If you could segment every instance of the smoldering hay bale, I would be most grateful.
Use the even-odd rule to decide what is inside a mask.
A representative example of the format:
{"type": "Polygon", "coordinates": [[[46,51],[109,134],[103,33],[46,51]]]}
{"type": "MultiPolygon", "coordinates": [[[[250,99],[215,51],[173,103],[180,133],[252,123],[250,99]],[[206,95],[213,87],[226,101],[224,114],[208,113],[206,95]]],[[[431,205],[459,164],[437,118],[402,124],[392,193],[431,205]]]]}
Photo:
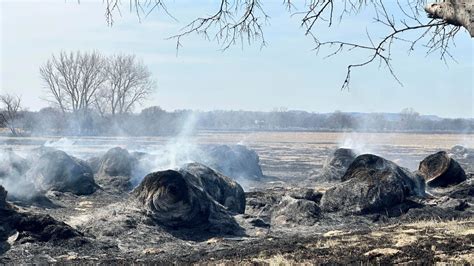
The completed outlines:
{"type": "Polygon", "coordinates": [[[463,146],[461,145],[455,145],[450,149],[449,154],[450,157],[460,164],[463,169],[468,177],[470,177],[468,176],[474,177],[474,150],[463,146]]]}
{"type": "Polygon", "coordinates": [[[466,147],[465,147],[461,145],[455,145],[450,149],[450,153],[457,157],[463,157],[470,152],[469,151],[466,147]]]}
{"type": "Polygon", "coordinates": [[[337,211],[360,214],[376,212],[392,207],[403,202],[410,196],[425,196],[424,183],[422,177],[413,174],[407,169],[398,166],[394,163],[378,156],[370,154],[365,154],[357,157],[349,167],[345,174],[342,178],[343,182],[327,190],[321,200],[320,206],[322,210],[330,212],[337,211]]]}
{"type": "Polygon", "coordinates": [[[19,156],[11,150],[2,150],[0,153],[0,179],[3,178],[13,177],[15,178],[20,176],[24,174],[28,169],[29,165],[27,160],[19,156]]]}
{"type": "Polygon", "coordinates": [[[19,156],[11,150],[5,150],[0,153],[0,185],[3,185],[11,193],[8,193],[8,199],[14,201],[20,201],[23,203],[31,203],[40,204],[48,201],[45,198],[39,195],[37,190],[31,180],[25,176],[30,167],[30,162],[27,160],[19,156]]]}
{"type": "Polygon", "coordinates": [[[18,232],[18,237],[14,240],[20,243],[33,242],[52,242],[57,243],[60,241],[65,241],[77,237],[81,237],[84,235],[63,222],[58,221],[48,215],[40,214],[34,214],[27,212],[18,212],[17,209],[11,206],[5,201],[7,194],[6,190],[0,185],[0,240],[6,240],[6,238],[16,232],[18,232]]]}
{"type": "Polygon", "coordinates": [[[11,247],[10,246],[7,242],[8,237],[10,234],[9,230],[6,228],[5,224],[6,223],[1,221],[4,216],[6,216],[4,212],[6,211],[8,205],[7,204],[7,191],[0,184],[0,216],[1,214],[0,221],[0,255],[1,255],[7,250],[11,247]]]}
{"type": "Polygon", "coordinates": [[[58,149],[51,147],[45,146],[41,146],[31,150],[26,157],[26,160],[31,163],[37,160],[44,154],[48,152],[58,151],[58,149]]]}
{"type": "Polygon", "coordinates": [[[102,157],[100,162],[98,171],[98,175],[102,176],[106,175],[107,176],[125,176],[129,177],[132,172],[133,162],[133,158],[127,150],[119,147],[114,147],[116,148],[109,149],[102,157]]]}
{"type": "Polygon", "coordinates": [[[130,191],[133,187],[131,179],[132,175],[132,172],[138,163],[135,157],[130,154],[127,150],[119,147],[114,148],[110,149],[100,158],[90,158],[89,161],[97,169],[96,174],[97,182],[105,188],[113,189],[117,189],[121,191],[130,191]]]}
{"type": "Polygon", "coordinates": [[[202,224],[209,218],[211,201],[209,199],[201,189],[185,179],[189,178],[176,171],[170,170],[152,173],[146,176],[137,188],[133,192],[139,201],[152,213],[152,217],[163,224],[174,227],[183,226],[188,226],[202,224]]]}
{"type": "Polygon", "coordinates": [[[37,190],[45,192],[51,190],[62,192],[70,192],[79,195],[87,195],[92,193],[96,190],[97,186],[94,180],[92,171],[87,163],[71,156],[62,151],[56,150],[52,150],[44,153],[34,162],[26,174],[27,179],[31,180],[34,184],[37,190]]]}
{"type": "Polygon", "coordinates": [[[188,173],[195,177],[196,177],[197,185],[201,187],[216,201],[227,208],[229,210],[238,213],[244,213],[245,209],[245,194],[243,188],[236,182],[230,178],[223,175],[204,165],[197,163],[191,163],[183,166],[179,171],[183,173],[188,173]]]}
{"type": "Polygon", "coordinates": [[[474,208],[474,179],[469,179],[457,185],[450,187],[450,192],[449,190],[448,195],[450,198],[461,199],[465,200],[472,203],[474,208]]]}
{"type": "Polygon", "coordinates": [[[4,187],[0,185],[0,209],[4,209],[5,208],[7,204],[6,202],[7,192],[4,188],[4,187]]]}
{"type": "Polygon", "coordinates": [[[353,150],[345,148],[338,148],[327,158],[325,162],[321,171],[312,176],[312,178],[318,181],[330,182],[335,181],[341,181],[342,176],[344,175],[349,165],[353,162],[357,155],[353,150]]]}
{"type": "Polygon", "coordinates": [[[200,228],[215,232],[233,234],[240,232],[241,228],[236,222],[234,218],[228,213],[227,209],[212,198],[203,188],[199,186],[196,177],[186,172],[181,173],[173,170],[150,173],[144,178],[140,184],[132,193],[143,207],[144,206],[151,218],[160,224],[173,228],[200,228]]]}
{"type": "Polygon", "coordinates": [[[310,226],[315,224],[319,219],[321,211],[319,206],[313,201],[302,199],[296,199],[292,197],[288,196],[284,196],[279,204],[272,213],[271,222],[275,225],[283,225],[290,224],[303,225],[310,226]]]}
{"type": "Polygon", "coordinates": [[[94,156],[86,159],[86,161],[90,167],[94,174],[97,174],[100,168],[101,161],[102,157],[100,156],[94,156]]]}
{"type": "Polygon", "coordinates": [[[205,148],[205,153],[207,158],[203,163],[230,177],[235,178],[260,179],[263,175],[263,173],[259,161],[259,157],[257,153],[243,145],[216,145],[205,148]]]}
{"type": "Polygon", "coordinates": [[[427,157],[422,161],[420,163],[418,171],[424,178],[429,186],[434,187],[446,187],[452,185],[459,184],[467,179],[466,175],[464,171],[457,161],[453,159],[444,151],[440,151],[427,157]]]}

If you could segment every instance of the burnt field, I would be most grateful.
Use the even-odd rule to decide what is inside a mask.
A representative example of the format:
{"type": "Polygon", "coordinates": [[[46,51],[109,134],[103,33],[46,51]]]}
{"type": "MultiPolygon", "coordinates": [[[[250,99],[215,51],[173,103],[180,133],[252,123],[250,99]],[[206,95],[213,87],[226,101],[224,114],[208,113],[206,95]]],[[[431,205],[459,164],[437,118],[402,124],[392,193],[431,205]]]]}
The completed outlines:
{"type": "Polygon", "coordinates": [[[231,133],[202,132],[196,135],[171,138],[110,138],[106,137],[70,138],[39,137],[31,138],[1,138],[0,184],[7,190],[0,189],[0,263],[50,262],[85,263],[130,263],[134,262],[279,264],[302,263],[391,263],[424,262],[473,263],[474,219],[474,140],[472,135],[446,134],[374,134],[287,132],[231,133]]]}

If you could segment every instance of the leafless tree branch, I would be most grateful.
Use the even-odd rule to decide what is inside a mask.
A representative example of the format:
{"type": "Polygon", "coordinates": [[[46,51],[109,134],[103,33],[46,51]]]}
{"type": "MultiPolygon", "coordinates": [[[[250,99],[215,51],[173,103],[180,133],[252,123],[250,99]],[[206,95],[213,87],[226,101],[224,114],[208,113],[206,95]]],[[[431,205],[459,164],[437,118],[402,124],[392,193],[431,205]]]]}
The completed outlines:
{"type": "MultiPolygon", "coordinates": [[[[399,0],[392,2],[399,9],[398,13],[388,10],[389,2],[381,0],[309,0],[303,1],[283,0],[283,6],[290,12],[292,17],[299,17],[306,35],[311,37],[315,43],[315,50],[319,51],[326,47],[330,49],[326,57],[330,57],[345,51],[352,51],[361,50],[370,53],[368,59],[360,62],[349,64],[347,68],[346,76],[341,88],[345,89],[349,87],[352,70],[376,62],[381,66],[385,66],[393,77],[401,84],[391,64],[392,58],[392,48],[395,43],[410,43],[409,52],[414,50],[421,41],[428,54],[439,52],[441,60],[453,57],[448,51],[454,43],[454,37],[463,26],[473,34],[472,25],[472,19],[466,19],[465,13],[473,12],[473,4],[471,0],[445,0],[441,3],[427,5],[426,0],[399,0]],[[367,8],[372,8],[375,13],[374,22],[385,27],[388,31],[382,36],[372,36],[367,32],[367,43],[358,43],[342,40],[323,41],[317,32],[320,24],[332,27],[335,18],[341,20],[346,16],[356,14],[367,8]],[[422,19],[427,12],[432,20],[422,19]],[[407,37],[408,33],[418,34],[407,37]]],[[[189,23],[177,34],[168,39],[176,39],[176,46],[177,52],[182,45],[182,39],[191,34],[197,34],[221,44],[224,51],[234,44],[247,42],[251,43],[259,41],[262,48],[266,43],[263,29],[269,18],[263,8],[262,0],[221,0],[217,9],[212,15],[197,18],[189,23]]],[[[153,3],[153,7],[148,14],[157,6],[164,6],[164,0],[135,0],[130,3],[139,16],[139,11],[153,3]]],[[[109,22],[113,14],[108,11],[118,9],[121,0],[107,0],[107,17],[109,22]]],[[[168,10],[164,8],[168,15],[168,10]]]]}

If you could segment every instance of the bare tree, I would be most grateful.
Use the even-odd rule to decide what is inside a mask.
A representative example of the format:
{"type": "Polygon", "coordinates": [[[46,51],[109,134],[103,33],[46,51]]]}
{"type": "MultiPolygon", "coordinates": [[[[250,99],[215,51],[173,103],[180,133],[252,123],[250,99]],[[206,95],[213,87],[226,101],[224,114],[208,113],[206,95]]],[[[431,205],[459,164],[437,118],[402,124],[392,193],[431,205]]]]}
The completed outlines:
{"type": "Polygon", "coordinates": [[[95,96],[95,101],[97,108],[101,114],[109,113],[113,115],[123,114],[131,112],[135,106],[145,100],[155,89],[155,83],[152,79],[151,74],[147,67],[133,55],[115,55],[108,58],[104,72],[105,80],[101,89],[95,96]]]}
{"type": "MultiPolygon", "coordinates": [[[[301,21],[301,25],[305,30],[305,34],[314,40],[316,52],[326,48],[327,56],[332,56],[344,51],[354,51],[359,50],[370,53],[368,59],[348,64],[345,78],[342,84],[343,89],[349,87],[352,70],[374,63],[385,66],[395,79],[401,84],[396,75],[391,63],[392,57],[392,48],[396,42],[409,44],[408,52],[412,51],[421,43],[428,53],[439,52],[441,59],[453,58],[448,50],[453,44],[454,38],[463,26],[474,37],[473,19],[474,7],[474,0],[440,0],[433,4],[427,4],[425,0],[398,0],[394,1],[372,0],[311,0],[303,1],[283,0],[284,7],[290,12],[291,16],[298,17],[301,21]],[[341,20],[347,16],[355,14],[367,8],[372,8],[375,14],[374,21],[388,29],[385,33],[379,36],[374,36],[367,31],[366,42],[355,42],[343,39],[333,40],[322,40],[315,30],[324,25],[331,27],[335,20],[341,20]]],[[[196,18],[190,22],[179,32],[170,38],[176,40],[176,48],[181,47],[182,41],[185,37],[191,34],[198,34],[207,39],[216,41],[221,44],[224,50],[236,44],[259,42],[261,47],[265,46],[264,29],[269,18],[263,7],[264,1],[260,0],[219,0],[216,5],[216,10],[209,15],[196,18]]],[[[139,19],[150,14],[154,10],[161,10],[171,16],[166,7],[165,0],[107,0],[105,16],[109,25],[113,24],[113,17],[115,13],[119,12],[123,2],[128,2],[130,10],[134,11],[139,19]]]]}
{"type": "Polygon", "coordinates": [[[87,110],[92,107],[94,96],[105,81],[105,76],[103,75],[104,63],[104,58],[96,52],[88,53],[83,53],[79,52],[61,52],[58,56],[54,56],[43,65],[40,69],[40,74],[46,85],[46,88],[52,100],[63,112],[70,111],[75,112],[87,110]]]}
{"type": "Polygon", "coordinates": [[[20,117],[20,112],[22,111],[21,102],[21,98],[18,96],[14,96],[9,94],[0,95],[0,102],[2,105],[2,114],[3,124],[8,127],[8,128],[15,137],[21,134],[18,130],[18,125],[17,123],[20,117]]]}

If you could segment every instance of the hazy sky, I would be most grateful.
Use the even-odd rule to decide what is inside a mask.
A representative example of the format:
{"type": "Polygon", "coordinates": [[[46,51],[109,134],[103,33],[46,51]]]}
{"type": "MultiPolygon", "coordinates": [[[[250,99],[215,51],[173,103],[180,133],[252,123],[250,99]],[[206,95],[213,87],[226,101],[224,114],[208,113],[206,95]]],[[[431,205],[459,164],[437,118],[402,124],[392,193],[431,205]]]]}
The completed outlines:
{"type": "MultiPolygon", "coordinates": [[[[210,14],[216,7],[215,1],[168,1],[170,11],[179,19],[178,23],[161,13],[154,13],[140,23],[134,15],[129,13],[126,5],[122,10],[122,17],[116,16],[116,24],[108,28],[104,16],[105,10],[102,0],[92,1],[38,1],[1,1],[1,67],[0,72],[1,90],[21,95],[25,104],[31,110],[37,110],[48,105],[44,100],[45,91],[39,73],[39,67],[52,55],[61,51],[82,50],[97,50],[105,54],[120,53],[133,53],[142,59],[149,67],[158,85],[157,93],[146,102],[147,106],[158,105],[168,110],[181,109],[195,109],[204,110],[221,109],[270,110],[277,107],[318,112],[331,112],[335,110],[369,112],[398,112],[406,107],[412,107],[419,112],[447,117],[474,117],[473,66],[473,43],[466,31],[460,32],[451,51],[457,61],[446,64],[440,60],[438,53],[427,57],[422,47],[408,55],[406,45],[395,46],[393,66],[404,87],[400,86],[383,67],[376,65],[354,70],[350,91],[341,91],[340,87],[344,79],[347,64],[358,62],[368,54],[350,53],[326,59],[312,51],[314,45],[311,39],[305,37],[297,17],[291,18],[282,5],[282,0],[264,1],[266,10],[271,17],[270,22],[264,29],[268,46],[260,50],[258,44],[250,47],[235,47],[225,52],[219,51],[220,46],[193,35],[183,40],[183,46],[176,57],[175,40],[166,40],[194,17],[210,14]]],[[[385,30],[372,22],[370,13],[348,19],[328,31],[324,25],[320,30],[323,38],[329,39],[341,36],[350,37],[354,40],[366,41],[366,28],[375,35],[380,34],[385,30]]]]}

